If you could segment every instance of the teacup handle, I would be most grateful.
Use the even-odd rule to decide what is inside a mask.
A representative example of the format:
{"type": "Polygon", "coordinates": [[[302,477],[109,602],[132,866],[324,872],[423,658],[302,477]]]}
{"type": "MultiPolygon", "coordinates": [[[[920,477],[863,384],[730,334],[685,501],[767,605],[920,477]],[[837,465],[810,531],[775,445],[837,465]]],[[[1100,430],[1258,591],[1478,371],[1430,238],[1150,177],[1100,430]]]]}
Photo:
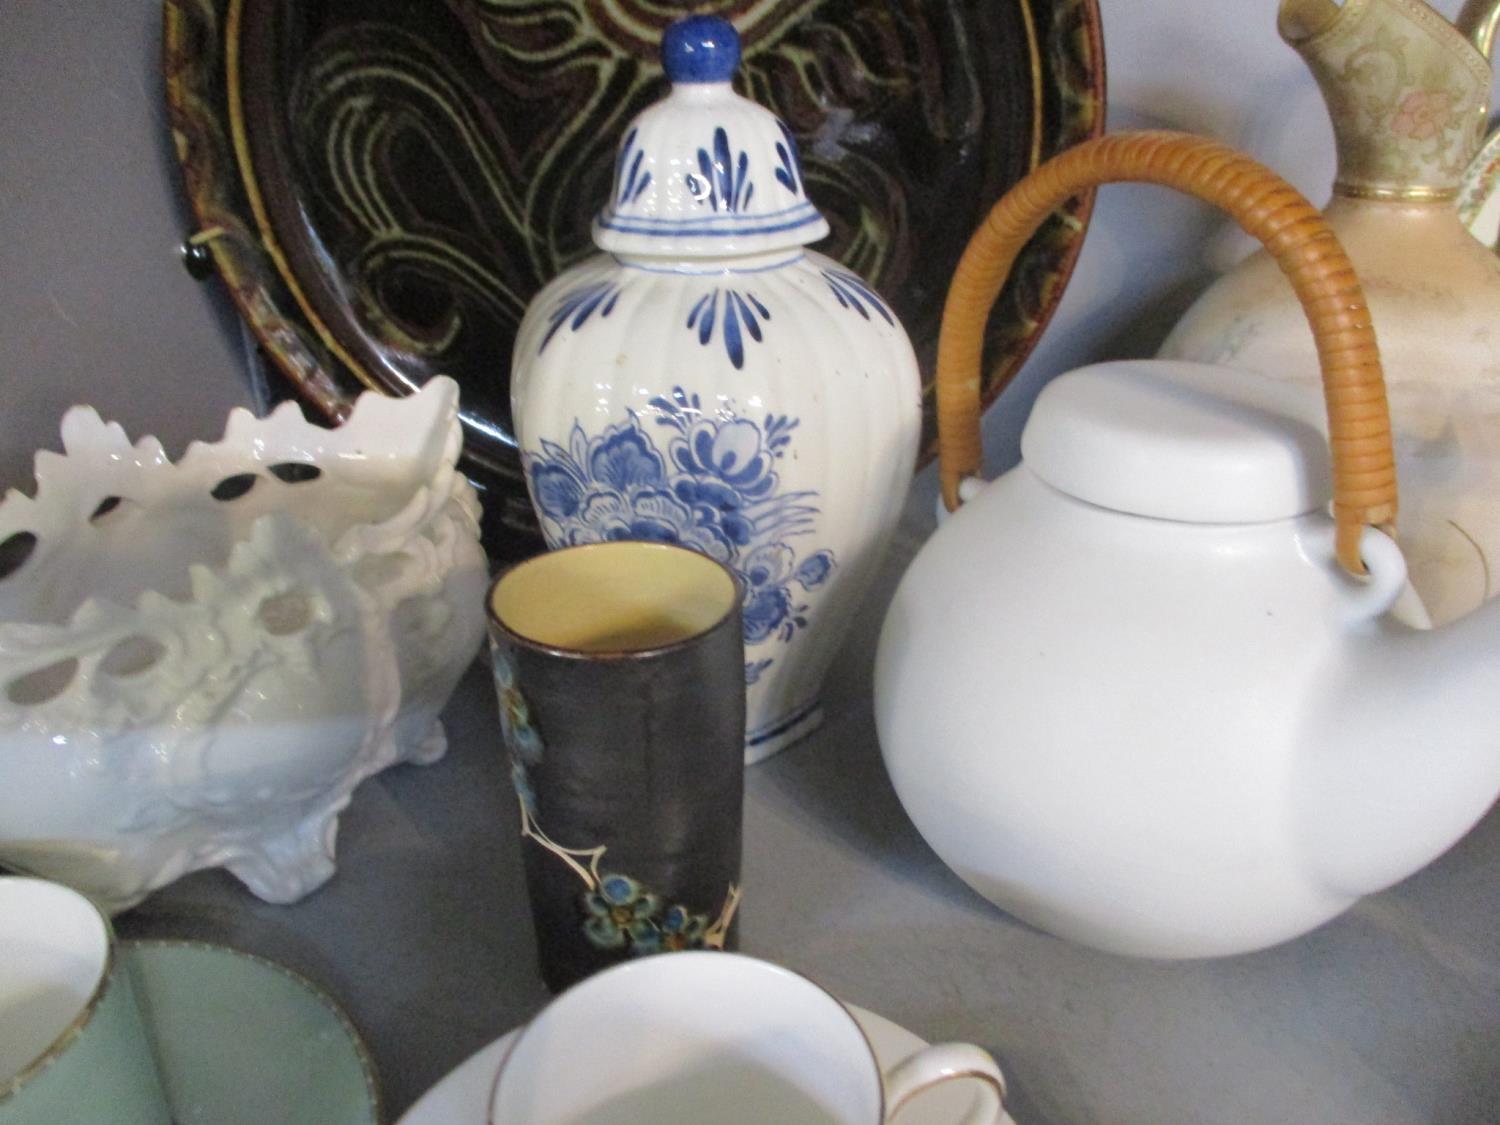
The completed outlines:
{"type": "Polygon", "coordinates": [[[892,1067],[884,1076],[886,1095],[886,1122],[890,1122],[912,1098],[942,1082],[960,1079],[978,1079],[984,1091],[979,1106],[962,1121],[959,1125],[998,1125],[1004,1118],[1005,1080],[995,1060],[984,1050],[974,1045],[961,1043],[944,1043],[926,1047],[892,1067]]]}

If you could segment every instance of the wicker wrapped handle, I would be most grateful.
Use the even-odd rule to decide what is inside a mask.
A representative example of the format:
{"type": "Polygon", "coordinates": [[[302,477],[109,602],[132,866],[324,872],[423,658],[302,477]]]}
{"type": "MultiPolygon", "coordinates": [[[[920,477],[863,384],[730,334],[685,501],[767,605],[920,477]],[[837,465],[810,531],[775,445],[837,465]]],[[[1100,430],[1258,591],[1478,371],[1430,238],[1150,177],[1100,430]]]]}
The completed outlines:
{"type": "Polygon", "coordinates": [[[981,464],[980,371],[985,323],[1015,258],[1031,234],[1056,207],[1081,191],[1108,182],[1137,181],[1156,183],[1189,193],[1226,211],[1266,247],[1290,281],[1309,320],[1317,346],[1329,419],[1338,559],[1350,573],[1365,574],[1358,543],[1365,525],[1392,531],[1397,507],[1395,467],[1384,381],[1369,313],[1355,270],[1318,210],[1277,174],[1225,145],[1190,135],[1166,132],[1127,132],[1087,141],[1042,164],[1010,190],[993,208],[966,247],[947,295],[939,343],[936,385],[942,498],[950,511],[957,507],[960,480],[978,473],[981,464]]]}

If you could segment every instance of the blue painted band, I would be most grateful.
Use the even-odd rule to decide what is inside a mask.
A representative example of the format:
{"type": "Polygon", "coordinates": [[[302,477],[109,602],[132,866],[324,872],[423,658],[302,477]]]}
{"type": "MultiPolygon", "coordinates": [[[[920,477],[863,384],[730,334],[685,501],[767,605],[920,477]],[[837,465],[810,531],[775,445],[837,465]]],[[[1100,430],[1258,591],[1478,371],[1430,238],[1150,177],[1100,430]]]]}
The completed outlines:
{"type": "Polygon", "coordinates": [[[775,721],[747,734],[746,746],[755,746],[781,735],[812,715],[821,705],[820,700],[814,699],[788,716],[775,721]]]}
{"type": "Polygon", "coordinates": [[[603,229],[658,238],[691,237],[734,237],[783,232],[816,225],[823,221],[821,215],[814,213],[803,218],[776,224],[758,225],[746,225],[735,228],[708,228],[693,226],[686,226],[668,229],[653,229],[616,221],[602,214],[595,222],[603,229]]]}
{"type": "Polygon", "coordinates": [[[700,270],[682,267],[655,267],[623,260],[617,255],[611,255],[616,263],[624,268],[662,274],[672,274],[692,276],[713,276],[727,274],[744,275],[761,273],[781,269],[803,259],[806,254],[800,250],[792,256],[775,262],[759,266],[743,268],[722,267],[700,270]]]}
{"type": "Polygon", "coordinates": [[[623,215],[609,205],[600,211],[599,218],[648,225],[655,225],[665,228],[688,221],[699,223],[743,223],[749,221],[763,221],[801,214],[819,215],[812,202],[804,200],[791,206],[768,212],[757,213],[750,219],[741,214],[725,213],[694,215],[690,221],[680,217],[623,215]]]}

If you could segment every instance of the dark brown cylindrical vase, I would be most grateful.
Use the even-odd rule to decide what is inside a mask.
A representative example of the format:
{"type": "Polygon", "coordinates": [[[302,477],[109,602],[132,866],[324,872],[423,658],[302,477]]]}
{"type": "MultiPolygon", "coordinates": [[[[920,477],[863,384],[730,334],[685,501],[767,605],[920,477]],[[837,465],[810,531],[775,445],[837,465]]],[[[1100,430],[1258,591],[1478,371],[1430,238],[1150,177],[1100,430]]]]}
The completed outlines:
{"type": "Polygon", "coordinates": [[[653,542],[608,542],[559,550],[524,562],[495,580],[488,601],[495,678],[504,736],[519,804],[525,868],[543,980],[557,992],[591,973],[637,956],[685,948],[734,948],[740,892],[745,688],[739,586],[729,569],[695,551],[653,542]]]}

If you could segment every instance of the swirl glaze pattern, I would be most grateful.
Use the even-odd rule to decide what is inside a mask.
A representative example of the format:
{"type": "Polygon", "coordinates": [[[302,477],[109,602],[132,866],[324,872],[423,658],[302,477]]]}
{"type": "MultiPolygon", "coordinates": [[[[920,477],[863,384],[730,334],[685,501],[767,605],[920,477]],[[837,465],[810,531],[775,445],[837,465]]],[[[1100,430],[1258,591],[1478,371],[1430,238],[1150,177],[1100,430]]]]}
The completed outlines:
{"type": "MultiPolygon", "coordinates": [[[[240,302],[273,362],[321,409],[333,413],[360,384],[402,393],[445,371],[464,385],[468,461],[500,474],[486,502],[526,503],[509,413],[506,369],[522,309],[544,282],[589,252],[588,220],[608,198],[618,139],[628,121],[663,89],[656,55],[662,30],[688,5],[627,0],[457,0],[419,6],[392,0],[168,0],[170,102],[199,217],[221,213],[223,200],[244,199],[239,223],[269,250],[254,269],[277,280],[260,308],[240,302]],[[192,136],[234,136],[234,159],[194,165],[192,136]],[[173,26],[180,47],[211,40],[226,58],[223,68],[183,66],[190,51],[171,52],[173,26]]],[[[817,199],[834,232],[820,248],[871,282],[910,329],[929,376],[943,292],[969,230],[998,195],[1041,159],[1100,130],[1103,116],[1102,54],[1096,0],[987,0],[978,4],[908,0],[720,0],[708,9],[734,20],[744,43],[740,88],[784,119],[802,150],[755,192],[803,192],[817,199]]],[[[1070,204],[1033,242],[991,327],[991,344],[1023,353],[1044,327],[1080,246],[1089,208],[1087,199],[1070,204]]],[[[219,253],[219,270],[243,291],[249,264],[219,253]]]]}

